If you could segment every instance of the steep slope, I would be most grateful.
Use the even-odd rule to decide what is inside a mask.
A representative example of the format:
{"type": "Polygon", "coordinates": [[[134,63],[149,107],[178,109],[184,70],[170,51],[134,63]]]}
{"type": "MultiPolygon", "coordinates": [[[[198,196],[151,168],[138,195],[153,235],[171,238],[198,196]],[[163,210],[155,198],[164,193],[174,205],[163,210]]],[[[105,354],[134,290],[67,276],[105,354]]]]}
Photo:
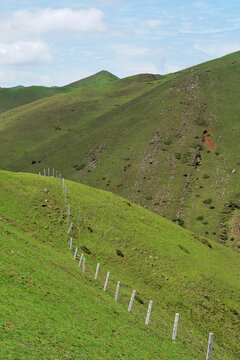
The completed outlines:
{"type": "Polygon", "coordinates": [[[71,220],[73,224],[73,252],[76,245],[86,258],[86,270],[84,275],[70,255],[66,205],[63,189],[57,179],[28,174],[17,174],[0,171],[0,225],[2,282],[1,291],[1,324],[2,332],[1,357],[5,359],[66,359],[70,358],[127,359],[154,359],[201,360],[205,355],[209,331],[214,331],[214,360],[235,360],[239,358],[238,334],[240,319],[238,308],[240,268],[239,255],[219,245],[191,233],[163,218],[112,194],[68,181],[68,200],[71,205],[71,220]],[[181,313],[176,343],[172,344],[171,337],[175,311],[181,313]],[[154,300],[149,326],[144,325],[149,299],[154,300]],[[131,314],[126,311],[133,288],[137,291],[131,314]],[[117,280],[121,281],[118,302],[113,302],[117,280]],[[102,291],[107,270],[110,274],[107,292],[102,291]],[[101,263],[98,281],[93,280],[97,262],[101,263]]]}
{"type": "Polygon", "coordinates": [[[0,139],[1,143],[0,168],[10,170],[42,171],[44,167],[57,167],[71,179],[117,193],[200,234],[204,235],[239,250],[240,246],[240,205],[239,201],[240,187],[240,144],[239,140],[240,128],[239,116],[240,112],[238,75],[240,64],[240,52],[176,73],[165,76],[143,75],[92,86],[81,87],[73,93],[59,96],[4,113],[0,118],[0,139]]]}

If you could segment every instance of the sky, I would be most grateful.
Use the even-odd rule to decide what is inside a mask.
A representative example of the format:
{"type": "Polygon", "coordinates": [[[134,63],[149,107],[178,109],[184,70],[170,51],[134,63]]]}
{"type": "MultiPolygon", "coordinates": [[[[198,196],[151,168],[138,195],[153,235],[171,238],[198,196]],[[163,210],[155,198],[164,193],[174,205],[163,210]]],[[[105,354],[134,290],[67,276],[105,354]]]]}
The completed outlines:
{"type": "Polygon", "coordinates": [[[0,0],[0,87],[9,87],[18,85],[31,86],[29,85],[61,86],[93,74],[102,70],[107,70],[120,77],[124,77],[140,73],[156,73],[164,74],[176,71],[240,50],[240,0],[208,0],[204,1],[190,0],[76,0],[0,0]]]}

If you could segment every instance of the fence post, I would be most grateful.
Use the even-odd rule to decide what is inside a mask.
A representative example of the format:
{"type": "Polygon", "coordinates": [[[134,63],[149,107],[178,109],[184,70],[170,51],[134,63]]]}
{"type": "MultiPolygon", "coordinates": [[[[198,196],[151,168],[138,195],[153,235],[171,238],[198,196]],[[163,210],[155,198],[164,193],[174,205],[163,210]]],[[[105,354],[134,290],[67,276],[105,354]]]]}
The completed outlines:
{"type": "Polygon", "coordinates": [[[80,268],[81,264],[83,257],[83,253],[82,252],[78,265],[80,268]]]}
{"type": "Polygon", "coordinates": [[[74,257],[73,255],[73,260],[77,260],[76,259],[78,248],[75,248],[74,257]]]}
{"type": "Polygon", "coordinates": [[[56,179],[58,179],[58,171],[56,169],[56,179]]]}
{"type": "Polygon", "coordinates": [[[41,175],[41,172],[39,172],[39,175],[41,175]]]}
{"type": "Polygon", "coordinates": [[[130,302],[128,308],[128,312],[131,312],[131,310],[133,303],[136,291],[137,290],[133,290],[130,302]]]}
{"type": "Polygon", "coordinates": [[[212,349],[213,343],[213,333],[210,333],[209,336],[208,344],[208,348],[207,353],[206,360],[210,360],[211,358],[212,349]]]}
{"type": "Polygon", "coordinates": [[[44,176],[46,176],[46,170],[44,168],[44,176]]]}
{"type": "Polygon", "coordinates": [[[179,318],[179,313],[176,313],[175,315],[174,328],[173,326],[172,340],[174,341],[176,340],[177,330],[179,318]]]}
{"type": "Polygon", "coordinates": [[[70,204],[68,204],[68,217],[70,217],[70,204]]]}
{"type": "Polygon", "coordinates": [[[70,250],[72,250],[72,236],[70,239],[70,250]]]}
{"type": "Polygon", "coordinates": [[[48,167],[48,175],[50,178],[50,169],[48,167]]]}
{"type": "Polygon", "coordinates": [[[85,273],[85,257],[83,257],[83,263],[82,272],[85,273]]]}
{"type": "Polygon", "coordinates": [[[71,222],[71,223],[68,230],[68,234],[70,234],[73,224],[73,222],[71,222]]]}
{"type": "Polygon", "coordinates": [[[59,181],[61,185],[61,172],[59,175],[59,181]]]}
{"type": "Polygon", "coordinates": [[[145,324],[146,325],[150,324],[149,323],[151,311],[153,301],[151,299],[149,303],[146,319],[145,324]]]}
{"type": "Polygon", "coordinates": [[[67,197],[67,184],[65,187],[65,197],[67,197]]]}
{"type": "Polygon", "coordinates": [[[103,290],[106,291],[108,281],[110,273],[108,270],[107,274],[104,286],[103,290]]]}
{"type": "Polygon", "coordinates": [[[62,181],[63,187],[64,189],[64,177],[63,179],[63,183],[62,181]]]}
{"type": "Polygon", "coordinates": [[[98,262],[96,269],[95,275],[94,279],[96,280],[98,275],[99,265],[100,265],[98,262]]]}
{"type": "Polygon", "coordinates": [[[52,175],[53,174],[52,176],[54,177],[54,168],[53,169],[52,175]]]}
{"type": "Polygon", "coordinates": [[[115,296],[115,300],[116,302],[118,298],[118,294],[120,285],[120,281],[118,281],[117,284],[115,296]]]}

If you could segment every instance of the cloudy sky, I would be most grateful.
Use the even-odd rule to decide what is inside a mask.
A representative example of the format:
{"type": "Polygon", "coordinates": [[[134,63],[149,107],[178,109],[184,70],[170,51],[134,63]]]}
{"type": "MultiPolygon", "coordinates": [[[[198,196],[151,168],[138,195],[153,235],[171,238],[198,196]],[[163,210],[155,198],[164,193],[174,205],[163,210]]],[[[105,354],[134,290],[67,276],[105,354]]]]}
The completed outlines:
{"type": "Polygon", "coordinates": [[[186,0],[87,0],[0,0],[0,87],[8,87],[20,84],[27,86],[32,84],[43,85],[63,85],[105,69],[120,77],[146,72],[163,74],[176,71],[235,51],[240,50],[240,0],[208,0],[204,1],[186,0]]]}

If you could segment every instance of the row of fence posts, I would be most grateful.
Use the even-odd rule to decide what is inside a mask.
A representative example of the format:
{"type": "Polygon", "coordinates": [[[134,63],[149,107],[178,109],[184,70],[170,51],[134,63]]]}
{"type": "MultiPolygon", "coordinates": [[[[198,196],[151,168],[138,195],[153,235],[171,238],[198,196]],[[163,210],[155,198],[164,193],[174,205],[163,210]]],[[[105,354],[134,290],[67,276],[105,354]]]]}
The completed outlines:
{"type": "MultiPolygon", "coordinates": [[[[52,177],[56,177],[62,185],[64,189],[64,194],[67,201],[67,185],[65,185],[64,177],[63,179],[60,172],[59,173],[53,169],[52,173],[52,177]]],[[[211,360],[211,357],[213,345],[213,333],[210,333],[209,335],[207,353],[206,360],[211,360]]],[[[176,340],[179,318],[179,313],[176,313],[175,316],[173,331],[172,335],[172,339],[175,343],[176,340]]],[[[145,321],[145,325],[149,324],[152,307],[153,302],[154,301],[150,300],[146,317],[145,321]]],[[[82,272],[85,273],[85,258],[82,252],[78,264],[80,268],[82,263],[82,272]]],[[[72,251],[73,242],[73,238],[71,236],[71,232],[73,225],[72,221],[69,226],[67,234],[70,236],[70,251],[72,251]]],[[[135,298],[136,290],[133,290],[129,304],[128,308],[128,312],[131,312],[132,306],[135,298]]],[[[117,283],[114,301],[118,301],[118,296],[120,285],[120,280],[117,283]]],[[[106,291],[110,273],[108,270],[106,277],[103,289],[103,291],[106,291]]],[[[68,221],[70,223],[70,218],[71,208],[69,202],[67,205],[68,221]]],[[[96,271],[95,274],[94,279],[97,280],[98,273],[99,271],[100,263],[97,263],[96,271]]],[[[78,248],[76,247],[74,251],[73,260],[76,260],[77,256],[78,248]]],[[[50,169],[48,167],[47,172],[47,176],[51,177],[50,173],[50,169]]],[[[43,175],[46,176],[46,169],[44,169],[43,175]]],[[[41,175],[41,172],[38,173],[41,175]]]]}

